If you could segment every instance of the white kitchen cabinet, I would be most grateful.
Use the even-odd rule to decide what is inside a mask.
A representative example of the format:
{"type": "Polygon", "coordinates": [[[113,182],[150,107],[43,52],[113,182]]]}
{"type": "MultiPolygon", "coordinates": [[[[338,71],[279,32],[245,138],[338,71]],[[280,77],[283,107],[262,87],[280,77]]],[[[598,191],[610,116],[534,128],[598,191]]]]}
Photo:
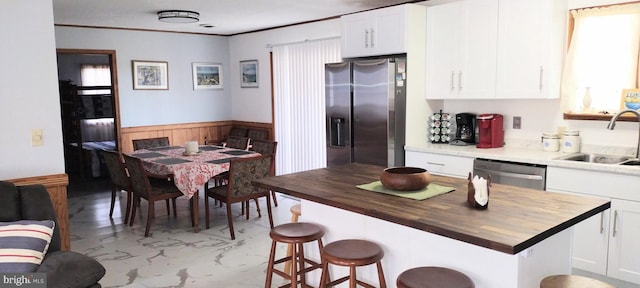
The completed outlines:
{"type": "MultiPolygon", "coordinates": [[[[407,41],[411,25],[416,24],[423,23],[425,15],[425,7],[420,5],[410,4],[406,4],[354,14],[346,15],[341,17],[342,27],[342,58],[352,58],[383,55],[399,54],[407,52],[407,41]]],[[[410,37],[419,37],[413,35],[410,37]]]]}
{"type": "Polygon", "coordinates": [[[565,193],[597,196],[611,199],[611,208],[574,226],[573,231],[573,266],[576,268],[626,281],[640,284],[640,247],[636,244],[640,242],[640,209],[640,196],[637,190],[640,184],[638,177],[616,174],[555,167],[547,167],[547,191],[565,193]]]}
{"type": "Polygon", "coordinates": [[[500,0],[499,10],[497,73],[496,98],[559,98],[561,74],[565,44],[567,5],[567,1],[547,0],[500,0]]]}
{"type": "Polygon", "coordinates": [[[640,283],[640,244],[640,224],[640,202],[620,200],[613,199],[612,203],[611,214],[611,228],[609,244],[609,254],[607,275],[611,277],[634,283],[640,283]]]}
{"type": "Polygon", "coordinates": [[[430,153],[425,152],[405,151],[405,166],[425,168],[430,174],[448,176],[459,178],[468,178],[468,173],[473,171],[473,162],[474,158],[430,153]]]}
{"type": "Polygon", "coordinates": [[[496,75],[495,71],[497,47],[498,19],[498,0],[467,0],[427,7],[426,80],[426,99],[458,99],[481,98],[493,98],[495,94],[496,75]]]}
{"type": "Polygon", "coordinates": [[[546,98],[558,98],[561,76],[561,69],[565,49],[567,5],[566,1],[548,0],[464,0],[427,7],[426,99],[481,99],[510,98],[514,99],[529,98],[535,99],[546,98]]]}

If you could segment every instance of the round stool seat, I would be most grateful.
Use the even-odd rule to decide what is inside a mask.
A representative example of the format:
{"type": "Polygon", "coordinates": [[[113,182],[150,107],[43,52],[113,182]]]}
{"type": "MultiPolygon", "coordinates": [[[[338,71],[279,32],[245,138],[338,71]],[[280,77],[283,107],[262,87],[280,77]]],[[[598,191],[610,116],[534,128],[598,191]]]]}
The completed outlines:
{"type": "Polygon", "coordinates": [[[321,277],[321,283],[325,283],[323,287],[332,287],[348,280],[350,287],[356,287],[356,284],[366,287],[375,287],[370,284],[364,282],[358,279],[356,273],[356,267],[365,266],[375,263],[378,275],[379,287],[386,288],[386,283],[382,266],[381,261],[385,253],[380,246],[375,243],[366,240],[356,239],[345,239],[332,242],[323,247],[322,254],[323,269],[321,277]],[[349,266],[349,275],[332,281],[329,279],[328,264],[332,264],[340,266],[349,266]]]}
{"type": "Polygon", "coordinates": [[[442,267],[417,267],[405,271],[398,276],[396,284],[398,288],[438,288],[442,287],[453,288],[474,288],[475,286],[471,279],[467,275],[455,270],[442,267]]]}
{"type": "Polygon", "coordinates": [[[614,286],[608,284],[598,280],[591,278],[582,276],[574,275],[552,275],[544,278],[540,283],[540,288],[614,288],[614,286]]]}
{"type": "Polygon", "coordinates": [[[301,222],[297,222],[295,223],[288,223],[279,225],[271,229],[270,233],[270,237],[274,240],[279,242],[288,243],[301,243],[313,241],[321,238],[324,234],[324,230],[322,226],[313,223],[301,222]]]}
{"type": "Polygon", "coordinates": [[[293,215],[300,216],[301,214],[301,204],[298,204],[291,206],[290,211],[292,214],[293,215]]]}
{"type": "Polygon", "coordinates": [[[341,240],[329,243],[324,247],[323,258],[332,263],[337,265],[348,266],[362,266],[375,263],[381,260],[384,255],[384,251],[375,243],[369,241],[356,239],[349,239],[345,240],[341,240]]]}

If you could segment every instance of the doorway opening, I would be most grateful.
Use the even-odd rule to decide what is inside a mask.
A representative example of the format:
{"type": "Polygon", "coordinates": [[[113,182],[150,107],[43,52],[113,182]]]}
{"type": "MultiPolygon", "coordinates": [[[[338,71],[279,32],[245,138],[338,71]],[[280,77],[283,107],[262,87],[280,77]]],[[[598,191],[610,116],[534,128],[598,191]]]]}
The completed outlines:
{"type": "Polygon", "coordinates": [[[62,127],[65,163],[65,171],[69,178],[69,190],[81,183],[94,183],[104,182],[99,180],[108,180],[108,172],[100,151],[105,150],[119,150],[120,128],[118,87],[117,83],[116,54],[115,50],[57,49],[57,55],[62,127]]]}

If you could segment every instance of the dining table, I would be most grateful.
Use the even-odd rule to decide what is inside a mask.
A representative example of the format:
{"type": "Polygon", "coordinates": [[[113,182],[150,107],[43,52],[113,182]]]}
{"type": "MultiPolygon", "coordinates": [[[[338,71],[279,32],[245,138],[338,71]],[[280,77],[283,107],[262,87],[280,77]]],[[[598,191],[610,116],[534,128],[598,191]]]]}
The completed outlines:
{"type": "Polygon", "coordinates": [[[199,191],[214,176],[229,170],[231,160],[235,158],[246,158],[260,156],[257,152],[226,147],[210,145],[199,145],[197,152],[187,154],[184,146],[167,146],[144,149],[137,150],[126,154],[141,159],[145,170],[153,174],[162,175],[172,175],[175,186],[191,201],[192,217],[192,222],[195,232],[199,232],[199,191]]]}

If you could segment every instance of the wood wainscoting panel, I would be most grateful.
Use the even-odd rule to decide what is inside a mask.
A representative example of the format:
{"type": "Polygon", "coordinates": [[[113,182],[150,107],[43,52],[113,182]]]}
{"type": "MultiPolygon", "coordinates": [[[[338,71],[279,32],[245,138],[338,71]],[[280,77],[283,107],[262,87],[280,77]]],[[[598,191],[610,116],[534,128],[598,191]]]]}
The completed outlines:
{"type": "Polygon", "coordinates": [[[61,235],[61,250],[68,251],[71,249],[70,244],[70,233],[68,211],[67,197],[68,175],[66,174],[57,174],[53,175],[35,176],[33,177],[4,180],[13,183],[17,186],[40,184],[45,186],[51,198],[56,214],[61,235]]]}
{"type": "Polygon", "coordinates": [[[127,127],[122,127],[120,142],[121,152],[128,153],[133,151],[133,147],[132,140],[161,137],[169,137],[170,145],[182,146],[187,141],[197,141],[203,145],[206,140],[221,141],[225,139],[229,133],[232,126],[239,126],[249,128],[254,128],[265,129],[269,131],[269,139],[274,139],[273,126],[271,123],[248,122],[242,121],[230,121],[219,121],[194,123],[172,124],[147,126],[127,127]]]}

